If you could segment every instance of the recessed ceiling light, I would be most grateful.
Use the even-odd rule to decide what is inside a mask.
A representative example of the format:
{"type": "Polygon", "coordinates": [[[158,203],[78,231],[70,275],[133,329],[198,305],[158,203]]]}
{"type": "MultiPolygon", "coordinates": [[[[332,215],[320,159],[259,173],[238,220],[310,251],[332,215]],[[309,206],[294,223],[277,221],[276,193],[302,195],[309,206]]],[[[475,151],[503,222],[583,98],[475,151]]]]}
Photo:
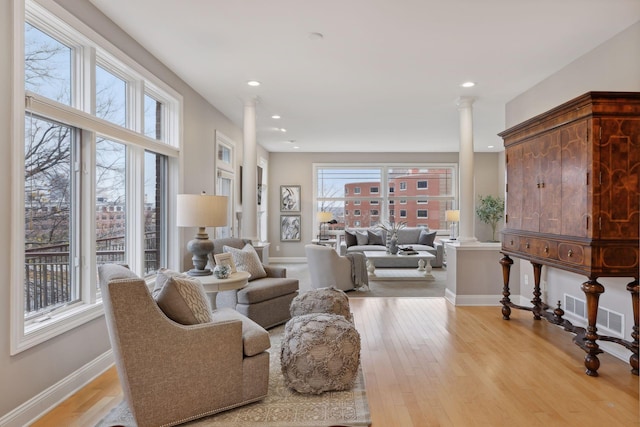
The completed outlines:
{"type": "Polygon", "coordinates": [[[279,119],[282,117],[279,115],[272,115],[271,118],[274,119],[279,119]]]}
{"type": "Polygon", "coordinates": [[[475,83],[470,81],[466,82],[465,82],[460,85],[465,88],[469,88],[475,86],[475,83]]]}
{"type": "Polygon", "coordinates": [[[284,128],[283,128],[278,129],[282,132],[286,132],[288,131],[284,128]]]}
{"type": "Polygon", "coordinates": [[[291,139],[293,140],[288,140],[287,142],[291,144],[295,143],[297,141],[295,140],[291,139]]]}
{"type": "Polygon", "coordinates": [[[255,80],[252,80],[247,82],[247,84],[250,86],[257,87],[255,86],[260,86],[261,83],[260,82],[255,80]]]}
{"type": "Polygon", "coordinates": [[[491,149],[495,147],[493,145],[489,145],[488,148],[491,149]]]}
{"type": "Polygon", "coordinates": [[[298,149],[301,147],[297,146],[294,146],[293,149],[298,149]]]}

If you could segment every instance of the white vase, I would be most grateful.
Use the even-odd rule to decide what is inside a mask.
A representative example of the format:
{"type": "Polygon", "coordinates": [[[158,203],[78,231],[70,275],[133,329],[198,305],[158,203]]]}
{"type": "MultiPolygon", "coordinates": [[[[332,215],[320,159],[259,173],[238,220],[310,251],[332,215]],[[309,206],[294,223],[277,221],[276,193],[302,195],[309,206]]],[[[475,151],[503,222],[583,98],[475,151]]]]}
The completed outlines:
{"type": "Polygon", "coordinates": [[[389,253],[394,255],[398,253],[397,237],[396,234],[392,234],[389,241],[389,253]]]}

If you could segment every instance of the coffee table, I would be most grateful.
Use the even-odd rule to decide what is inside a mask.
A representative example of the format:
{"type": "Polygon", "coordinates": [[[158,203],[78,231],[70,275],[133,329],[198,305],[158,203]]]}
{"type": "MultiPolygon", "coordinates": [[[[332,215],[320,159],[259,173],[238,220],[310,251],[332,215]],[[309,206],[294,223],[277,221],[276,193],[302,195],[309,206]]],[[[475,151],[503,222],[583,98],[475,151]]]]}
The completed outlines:
{"type": "MultiPolygon", "coordinates": [[[[425,251],[420,251],[416,254],[410,255],[396,255],[384,252],[385,251],[364,251],[363,253],[367,260],[367,269],[371,278],[378,278],[388,280],[404,279],[404,280],[416,278],[415,272],[417,271],[419,277],[429,281],[436,280],[432,273],[431,259],[435,259],[435,255],[425,251]],[[411,257],[417,259],[418,265],[417,270],[409,269],[393,269],[394,275],[384,275],[376,274],[375,266],[372,260],[375,259],[405,258],[406,257],[411,257]],[[411,272],[415,274],[403,274],[403,271],[411,272]]],[[[384,270],[379,270],[380,272],[384,270]]]]}

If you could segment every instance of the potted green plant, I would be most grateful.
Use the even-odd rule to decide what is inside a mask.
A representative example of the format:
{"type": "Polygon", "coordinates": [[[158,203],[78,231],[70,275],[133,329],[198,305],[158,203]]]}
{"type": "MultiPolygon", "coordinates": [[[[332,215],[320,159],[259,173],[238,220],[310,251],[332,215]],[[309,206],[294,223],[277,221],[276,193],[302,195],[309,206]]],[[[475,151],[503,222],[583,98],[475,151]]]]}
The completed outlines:
{"type": "Polygon", "coordinates": [[[504,217],[504,199],[500,197],[495,197],[490,195],[486,196],[479,195],[479,202],[476,208],[476,213],[481,221],[488,224],[492,227],[492,242],[496,241],[495,237],[497,224],[504,217]]]}

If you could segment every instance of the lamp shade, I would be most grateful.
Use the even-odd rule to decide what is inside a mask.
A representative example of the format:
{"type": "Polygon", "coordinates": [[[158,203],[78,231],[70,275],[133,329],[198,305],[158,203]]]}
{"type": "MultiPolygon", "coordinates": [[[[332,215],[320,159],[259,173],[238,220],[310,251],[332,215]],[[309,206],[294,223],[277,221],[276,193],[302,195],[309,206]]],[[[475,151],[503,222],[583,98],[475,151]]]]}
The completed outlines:
{"type": "Polygon", "coordinates": [[[177,214],[176,218],[177,226],[182,227],[217,227],[227,225],[227,215],[228,197],[203,194],[198,195],[190,194],[185,194],[177,195],[177,214]]]}
{"type": "Polygon", "coordinates": [[[449,222],[459,222],[460,218],[460,211],[458,210],[446,210],[445,213],[446,221],[449,222]]]}
{"type": "Polygon", "coordinates": [[[331,221],[333,218],[333,214],[330,212],[329,212],[322,211],[317,213],[317,218],[318,222],[323,223],[325,223],[331,221]]]}

